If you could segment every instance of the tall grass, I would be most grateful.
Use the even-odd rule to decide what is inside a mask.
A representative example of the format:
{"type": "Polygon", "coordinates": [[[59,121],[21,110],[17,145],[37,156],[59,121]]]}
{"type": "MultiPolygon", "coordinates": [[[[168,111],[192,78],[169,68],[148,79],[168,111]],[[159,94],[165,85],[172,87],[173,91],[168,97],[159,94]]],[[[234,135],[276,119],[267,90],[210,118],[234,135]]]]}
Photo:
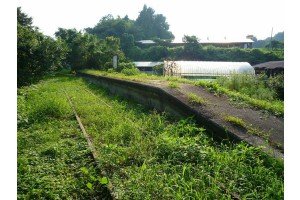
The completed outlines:
{"type": "Polygon", "coordinates": [[[18,89],[18,132],[17,139],[18,143],[17,172],[17,185],[18,199],[81,199],[108,198],[109,194],[107,190],[99,180],[104,177],[99,175],[99,169],[95,168],[93,159],[87,145],[86,141],[82,135],[65,96],[61,89],[61,84],[66,84],[67,78],[51,78],[38,84],[18,89]],[[92,184],[92,188],[89,188],[90,184],[92,184]]]}
{"type": "Polygon", "coordinates": [[[237,195],[242,199],[283,199],[283,162],[270,157],[256,148],[250,147],[243,143],[237,144],[217,143],[205,134],[205,129],[196,125],[192,119],[185,119],[178,121],[173,120],[167,115],[148,110],[136,103],[109,96],[106,91],[79,78],[65,77],[60,77],[47,80],[35,86],[22,89],[18,91],[18,153],[18,198],[37,199],[41,198],[58,199],[72,198],[77,199],[92,199],[105,194],[104,185],[109,181],[114,186],[112,191],[119,199],[230,199],[233,195],[237,195]],[[100,156],[98,161],[100,169],[107,172],[107,177],[101,177],[95,168],[85,141],[80,134],[77,123],[72,116],[62,89],[66,90],[71,98],[78,113],[100,156]],[[36,113],[43,110],[42,114],[36,113]]]}
{"type": "Polygon", "coordinates": [[[276,91],[272,88],[267,86],[267,78],[261,75],[260,76],[256,76],[239,74],[233,74],[229,77],[218,77],[216,80],[219,85],[224,87],[232,91],[236,91],[249,96],[249,97],[257,99],[271,101],[276,100],[277,96],[276,91]]]}
{"type": "Polygon", "coordinates": [[[205,134],[205,129],[196,126],[192,119],[177,121],[171,120],[167,115],[147,110],[135,103],[108,96],[106,91],[94,85],[85,83],[81,80],[73,79],[66,87],[83,122],[92,138],[100,157],[100,167],[109,173],[109,180],[114,184],[114,192],[120,199],[180,199],[188,197],[194,199],[229,199],[234,194],[238,194],[241,198],[264,199],[283,199],[283,163],[266,155],[256,148],[250,147],[245,144],[222,144],[216,143],[205,134]]]}
{"type": "Polygon", "coordinates": [[[230,99],[235,101],[242,102],[246,103],[246,104],[258,109],[265,110],[275,115],[280,116],[284,116],[284,104],[282,100],[283,98],[283,76],[278,78],[271,78],[267,81],[262,77],[257,78],[245,75],[233,75],[233,78],[224,77],[220,77],[217,81],[194,81],[182,78],[176,77],[166,77],[146,74],[142,73],[135,75],[125,76],[124,74],[113,72],[115,73],[110,73],[102,71],[96,70],[86,69],[81,71],[93,75],[101,75],[110,77],[141,82],[148,82],[152,80],[156,80],[167,81],[173,83],[184,83],[207,88],[211,92],[227,95],[230,99]]]}

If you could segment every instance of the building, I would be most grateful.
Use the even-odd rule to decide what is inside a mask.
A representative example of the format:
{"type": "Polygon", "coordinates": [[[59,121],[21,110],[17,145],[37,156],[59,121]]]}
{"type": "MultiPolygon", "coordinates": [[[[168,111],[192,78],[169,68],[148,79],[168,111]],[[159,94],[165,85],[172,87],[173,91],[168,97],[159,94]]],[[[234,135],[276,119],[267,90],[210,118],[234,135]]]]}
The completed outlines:
{"type": "MultiPolygon", "coordinates": [[[[200,40],[199,43],[203,46],[209,46],[209,45],[217,47],[224,47],[229,48],[229,47],[248,48],[252,48],[253,44],[254,41],[247,36],[247,38],[238,40],[232,40],[224,38],[223,40],[211,40],[208,38],[204,40],[200,40]]],[[[145,46],[143,47],[150,46],[154,46],[158,44],[155,41],[151,40],[141,40],[136,42],[139,46],[145,46]]],[[[185,43],[183,42],[178,42],[172,41],[174,42],[167,43],[166,42],[167,46],[173,47],[184,46],[185,43]]]]}
{"type": "Polygon", "coordinates": [[[140,71],[146,73],[154,73],[154,67],[157,66],[161,65],[164,63],[162,62],[145,62],[141,61],[139,62],[133,62],[140,71]]]}
{"type": "Polygon", "coordinates": [[[210,78],[221,76],[229,76],[233,74],[245,74],[254,75],[255,73],[254,68],[247,62],[231,62],[209,61],[165,61],[164,64],[164,70],[166,75],[170,75],[183,77],[188,78],[193,78],[212,77],[210,78]]]}
{"type": "Polygon", "coordinates": [[[219,76],[228,76],[234,73],[241,74],[249,74],[254,75],[255,73],[254,69],[249,63],[245,62],[231,62],[209,61],[166,61],[162,62],[134,62],[134,63],[140,71],[148,73],[154,73],[154,66],[158,66],[163,64],[163,75],[176,76],[190,78],[216,77],[219,76]]]}
{"type": "Polygon", "coordinates": [[[284,61],[271,61],[269,62],[261,63],[253,66],[255,70],[255,74],[259,74],[264,73],[269,77],[269,76],[273,76],[280,73],[284,73],[284,61]]]}

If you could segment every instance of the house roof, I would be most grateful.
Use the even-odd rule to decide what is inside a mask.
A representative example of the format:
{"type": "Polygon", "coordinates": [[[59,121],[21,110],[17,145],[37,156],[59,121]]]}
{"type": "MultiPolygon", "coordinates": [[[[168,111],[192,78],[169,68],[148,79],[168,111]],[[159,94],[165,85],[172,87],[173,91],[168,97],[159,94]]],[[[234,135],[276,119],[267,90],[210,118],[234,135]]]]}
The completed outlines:
{"type": "Polygon", "coordinates": [[[268,62],[262,63],[252,66],[256,69],[273,69],[280,68],[284,68],[284,61],[272,61],[268,62]]]}
{"type": "Polygon", "coordinates": [[[135,41],[142,44],[153,44],[157,43],[152,40],[141,40],[139,41],[135,41]]]}
{"type": "MultiPolygon", "coordinates": [[[[227,40],[229,39],[217,40],[210,40],[204,39],[206,40],[200,40],[199,43],[202,44],[222,44],[239,43],[253,43],[254,41],[250,39],[246,38],[244,39],[239,39],[241,40],[235,39],[231,39],[227,40]]],[[[155,44],[156,42],[152,40],[139,40],[141,41],[136,41],[137,43],[146,44],[155,44]]],[[[184,42],[180,41],[172,41],[171,44],[184,44],[184,42]]]]}
{"type": "Polygon", "coordinates": [[[147,62],[139,61],[137,62],[133,62],[136,66],[137,67],[153,67],[164,63],[162,62],[147,62]]]}

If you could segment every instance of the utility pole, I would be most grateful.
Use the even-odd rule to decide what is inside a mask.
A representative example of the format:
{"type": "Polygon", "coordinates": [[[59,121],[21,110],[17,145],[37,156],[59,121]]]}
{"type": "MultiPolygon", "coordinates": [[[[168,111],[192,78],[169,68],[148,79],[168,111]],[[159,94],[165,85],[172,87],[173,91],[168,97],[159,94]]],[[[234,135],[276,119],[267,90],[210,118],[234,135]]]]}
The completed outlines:
{"type": "Polygon", "coordinates": [[[271,51],[272,49],[272,36],[273,32],[273,28],[272,26],[271,34],[270,47],[271,51]]]}

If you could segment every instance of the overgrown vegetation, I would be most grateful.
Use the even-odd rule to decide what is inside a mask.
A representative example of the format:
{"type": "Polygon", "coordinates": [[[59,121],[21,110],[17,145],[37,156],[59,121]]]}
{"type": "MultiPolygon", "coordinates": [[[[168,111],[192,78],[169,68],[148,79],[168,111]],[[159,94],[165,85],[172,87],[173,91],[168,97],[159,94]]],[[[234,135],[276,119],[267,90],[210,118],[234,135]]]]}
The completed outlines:
{"type": "Polygon", "coordinates": [[[22,12],[20,6],[17,9],[17,63],[18,67],[17,74],[17,81],[18,87],[24,85],[28,85],[38,80],[45,75],[51,73],[60,69],[64,66],[64,60],[66,56],[67,52],[66,46],[64,44],[61,40],[54,40],[53,38],[43,35],[36,27],[32,26],[32,18],[27,16],[26,14],[22,12]]]}
{"type": "Polygon", "coordinates": [[[254,128],[252,124],[247,124],[243,119],[233,116],[228,115],[230,116],[225,116],[224,120],[228,122],[237,127],[244,129],[250,134],[259,136],[263,138],[268,141],[269,141],[269,133],[267,133],[257,129],[258,128],[254,128]]]}
{"type": "Polygon", "coordinates": [[[236,91],[249,96],[253,98],[258,99],[270,101],[273,101],[277,99],[283,100],[283,84],[284,84],[283,80],[283,76],[282,74],[276,75],[278,76],[268,78],[264,75],[254,76],[239,74],[234,74],[229,77],[220,77],[216,79],[216,81],[219,85],[224,87],[232,91],[236,91]]]}
{"type": "Polygon", "coordinates": [[[188,93],[187,96],[190,103],[198,105],[202,105],[206,104],[205,98],[204,100],[202,97],[201,97],[193,93],[188,93]]]}
{"type": "Polygon", "coordinates": [[[18,169],[17,185],[18,199],[80,199],[109,198],[110,195],[105,186],[104,177],[100,175],[99,169],[95,167],[95,163],[87,146],[87,143],[81,133],[77,123],[61,87],[61,80],[67,84],[67,79],[53,78],[35,85],[18,89],[18,155],[17,159],[18,169]]]}
{"type": "Polygon", "coordinates": [[[229,122],[234,125],[241,128],[245,128],[246,130],[247,126],[246,123],[241,119],[237,117],[231,116],[226,116],[225,119],[225,121],[229,122]]]}
{"type": "Polygon", "coordinates": [[[180,87],[179,86],[178,83],[174,82],[169,82],[168,87],[175,89],[180,87]]]}
{"type": "MultiPolygon", "coordinates": [[[[180,199],[187,197],[198,199],[228,199],[237,194],[240,198],[265,199],[283,199],[283,162],[270,157],[263,153],[259,149],[242,144],[217,144],[205,134],[205,129],[196,126],[192,119],[177,121],[171,120],[167,115],[147,110],[135,103],[121,100],[115,97],[108,97],[106,91],[97,86],[86,83],[81,79],[69,77],[51,78],[40,84],[29,88],[19,97],[19,101],[24,101],[25,105],[35,99],[28,91],[48,97],[62,101],[64,97],[60,91],[64,88],[72,99],[76,109],[100,156],[100,168],[108,173],[108,178],[114,187],[113,193],[121,199],[180,199]]],[[[67,149],[60,146],[65,140],[55,143],[44,143],[43,137],[51,137],[51,141],[57,140],[58,136],[65,137],[72,144],[77,146],[76,125],[72,126],[66,124],[66,128],[71,131],[54,131],[61,128],[54,123],[51,115],[52,122],[44,121],[49,129],[55,129],[48,134],[36,134],[28,126],[37,128],[39,122],[21,125],[18,135],[21,146],[20,150],[19,163],[26,158],[25,164],[20,164],[18,173],[19,179],[19,196],[29,195],[29,191],[35,191],[37,187],[42,194],[49,192],[59,198],[69,194],[77,195],[81,194],[89,194],[100,189],[91,180],[77,177],[84,177],[86,164],[82,163],[84,156],[73,149],[67,152],[76,157],[68,156],[62,156],[67,149]],[[44,175],[48,165],[57,167],[61,170],[74,170],[75,173],[57,173],[47,179],[36,171],[32,170],[36,168],[42,170],[44,175]],[[38,156],[35,165],[32,164],[34,152],[44,151],[43,155],[55,155],[55,159],[48,162],[38,156]],[[77,163],[76,167],[66,168],[64,163],[73,163],[77,163]],[[59,176],[65,178],[59,184],[55,184],[59,176]],[[72,189],[75,183],[77,188],[74,194],[72,189]],[[56,192],[58,186],[64,193],[56,192]],[[29,172],[27,166],[35,166],[29,172]],[[70,179],[76,183],[69,182],[70,179]],[[26,134],[29,137],[23,138],[26,134]]],[[[64,111],[59,117],[59,123],[64,123],[71,115],[70,111],[64,111]]],[[[27,108],[20,106],[19,112],[22,117],[27,118],[23,114],[27,108]]],[[[48,101],[45,97],[36,101],[48,101]]],[[[32,107],[37,104],[32,102],[32,107]]]]}
{"type": "Polygon", "coordinates": [[[268,111],[275,115],[279,116],[283,116],[284,114],[284,105],[283,101],[279,100],[274,100],[272,101],[253,98],[246,94],[241,93],[221,86],[216,82],[198,81],[194,84],[196,85],[205,87],[210,91],[219,94],[224,94],[228,96],[231,100],[236,101],[240,101],[244,102],[253,107],[256,108],[268,111]]]}
{"type": "MultiPolygon", "coordinates": [[[[102,75],[128,80],[136,81],[141,82],[145,82],[153,80],[158,80],[167,81],[171,83],[185,83],[205,87],[209,91],[219,95],[223,94],[228,96],[232,101],[243,102],[250,106],[267,111],[278,116],[284,116],[284,101],[276,99],[271,100],[265,99],[257,99],[253,94],[249,93],[252,97],[246,93],[242,93],[239,91],[229,89],[226,87],[221,85],[216,81],[205,81],[201,80],[199,81],[195,81],[177,77],[166,77],[141,73],[137,75],[127,76],[122,75],[124,74],[118,73],[110,73],[102,71],[96,70],[86,69],[81,72],[97,75],[102,75]]],[[[273,82],[272,78],[266,83],[270,84],[273,82]]],[[[283,76],[280,75],[282,78],[274,78],[274,80],[278,79],[283,80],[283,76]]],[[[261,94],[261,97],[269,95],[261,94]]],[[[265,88],[266,91],[269,91],[270,89],[265,88]]],[[[239,80],[241,78],[236,78],[235,80],[239,80]]],[[[251,91],[257,92],[255,89],[251,91]]],[[[257,82],[259,80],[253,79],[257,82]]],[[[238,85],[241,84],[237,81],[238,85]]],[[[237,88],[239,86],[233,86],[237,88]]],[[[236,75],[238,77],[241,75],[236,75]]],[[[282,84],[277,84],[280,85],[282,84]]]]}

